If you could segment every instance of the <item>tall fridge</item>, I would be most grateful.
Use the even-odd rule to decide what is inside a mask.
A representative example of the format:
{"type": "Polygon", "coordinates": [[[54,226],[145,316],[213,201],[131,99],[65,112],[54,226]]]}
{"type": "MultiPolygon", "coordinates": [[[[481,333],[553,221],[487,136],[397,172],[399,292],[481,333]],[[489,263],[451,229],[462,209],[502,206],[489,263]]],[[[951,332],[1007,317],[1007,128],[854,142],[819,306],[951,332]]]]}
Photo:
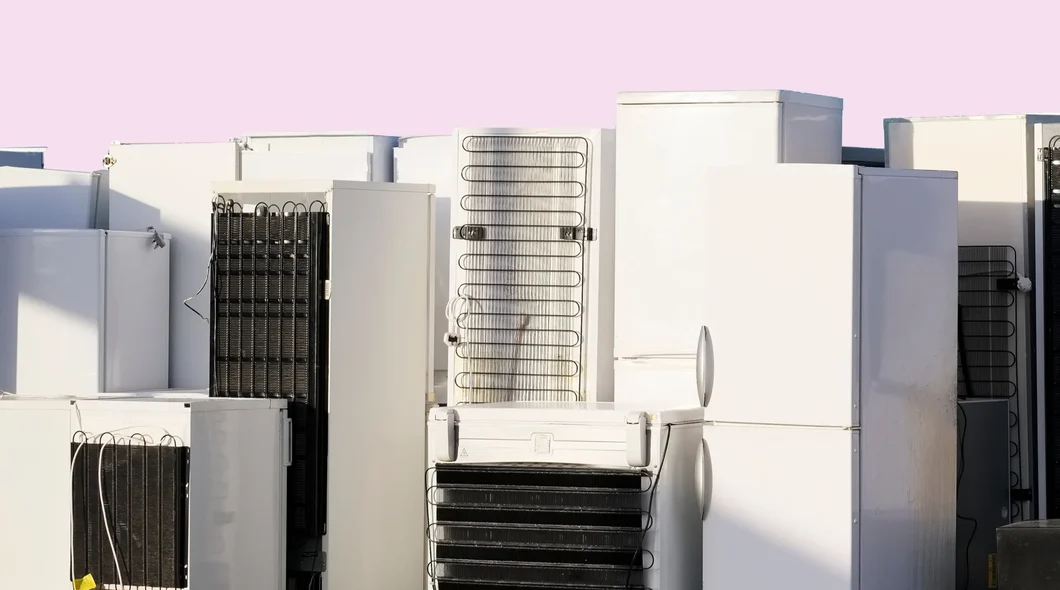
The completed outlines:
{"type": "Polygon", "coordinates": [[[707,424],[703,430],[711,465],[712,494],[704,525],[704,589],[811,588],[818,590],[936,589],[954,586],[956,422],[957,187],[956,174],[832,165],[783,164],[700,169],[694,182],[654,218],[681,219],[694,229],[677,236],[645,216],[643,233],[619,237],[632,257],[618,261],[616,356],[637,357],[622,362],[623,401],[648,398],[655,392],[683,392],[671,403],[704,403],[707,424]],[[682,275],[683,289],[671,288],[666,275],[682,275]]]}

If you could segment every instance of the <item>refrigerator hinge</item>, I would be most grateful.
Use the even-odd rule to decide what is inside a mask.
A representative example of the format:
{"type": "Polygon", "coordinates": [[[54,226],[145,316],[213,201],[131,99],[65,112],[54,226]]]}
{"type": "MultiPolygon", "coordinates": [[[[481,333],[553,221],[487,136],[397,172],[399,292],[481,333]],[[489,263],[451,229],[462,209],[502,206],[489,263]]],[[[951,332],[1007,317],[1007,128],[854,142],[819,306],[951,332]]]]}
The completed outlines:
{"type": "Polygon", "coordinates": [[[454,228],[452,236],[455,239],[461,240],[476,241],[484,240],[486,236],[486,230],[485,226],[477,225],[462,225],[454,228]]]}
{"type": "Polygon", "coordinates": [[[627,464],[632,467],[644,467],[648,465],[649,461],[648,426],[648,415],[644,412],[630,412],[625,418],[626,451],[627,464]]]}
{"type": "Polygon", "coordinates": [[[330,279],[326,279],[322,281],[323,300],[329,301],[331,297],[331,283],[330,279]]]}
{"type": "Polygon", "coordinates": [[[1047,161],[1048,157],[1049,148],[1041,147],[1037,149],[1037,161],[1042,162],[1047,161]]]}
{"type": "Polygon", "coordinates": [[[581,241],[595,241],[597,236],[594,228],[586,228],[569,226],[560,228],[560,240],[581,241]]]}

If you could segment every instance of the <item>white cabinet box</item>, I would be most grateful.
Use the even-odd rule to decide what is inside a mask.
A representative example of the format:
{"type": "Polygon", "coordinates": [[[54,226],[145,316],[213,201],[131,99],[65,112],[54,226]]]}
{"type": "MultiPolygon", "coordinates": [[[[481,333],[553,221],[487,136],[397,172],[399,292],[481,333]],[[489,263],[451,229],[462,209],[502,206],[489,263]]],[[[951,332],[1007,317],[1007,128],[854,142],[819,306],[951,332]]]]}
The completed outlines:
{"type": "Polygon", "coordinates": [[[0,258],[0,369],[0,390],[27,395],[96,395],[102,392],[123,392],[167,388],[168,382],[169,336],[169,236],[162,234],[92,230],[1,230],[0,247],[6,254],[0,258]]]}
{"type": "Polygon", "coordinates": [[[100,204],[101,173],[94,173],[0,166],[0,206],[4,214],[0,217],[0,229],[92,229],[98,227],[96,217],[100,204]]]}

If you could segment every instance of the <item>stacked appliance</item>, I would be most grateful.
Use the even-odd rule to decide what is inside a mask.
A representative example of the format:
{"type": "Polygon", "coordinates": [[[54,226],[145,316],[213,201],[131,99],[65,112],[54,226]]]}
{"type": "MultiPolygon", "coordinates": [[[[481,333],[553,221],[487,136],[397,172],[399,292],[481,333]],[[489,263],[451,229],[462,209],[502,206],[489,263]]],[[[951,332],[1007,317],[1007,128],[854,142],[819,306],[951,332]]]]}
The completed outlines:
{"type": "Polygon", "coordinates": [[[372,587],[410,588],[423,582],[416,563],[422,563],[424,438],[423,404],[432,383],[433,242],[433,187],[429,185],[335,181],[290,180],[216,183],[213,215],[210,371],[210,397],[286,400],[294,434],[287,490],[286,553],[288,589],[372,587]],[[326,554],[340,556],[329,564],[326,554]]]}
{"type": "MultiPolygon", "coordinates": [[[[617,152],[615,275],[615,401],[647,402],[659,407],[692,407],[706,404],[703,356],[711,345],[694,316],[703,307],[699,296],[717,279],[709,274],[684,270],[699,268],[707,251],[701,237],[706,216],[701,169],[713,165],[800,163],[839,164],[842,154],[842,99],[782,90],[778,91],[741,91],[621,93],[618,97],[618,125],[621,130],[617,152]]],[[[742,282],[743,277],[735,276],[725,280],[742,282]]]]}
{"type": "Polygon", "coordinates": [[[959,172],[961,269],[960,298],[967,355],[967,383],[962,369],[962,394],[971,399],[1007,399],[1010,412],[1010,452],[1011,520],[1016,521],[1060,515],[1060,469],[1054,467],[1060,459],[1060,393],[1060,367],[1055,360],[1060,352],[1055,319],[1060,308],[1051,300],[1058,289],[1056,267],[1060,257],[1053,245],[1060,223],[1051,206],[1060,192],[1060,149],[1060,115],[1003,115],[995,116],[889,119],[884,122],[887,166],[944,169],[959,172]]]}
{"type": "Polygon", "coordinates": [[[209,327],[204,320],[209,301],[197,298],[209,292],[208,265],[211,258],[210,205],[212,182],[245,180],[324,179],[385,182],[392,181],[392,152],[397,138],[351,133],[262,133],[222,142],[190,143],[114,143],[104,161],[110,177],[99,228],[142,231],[149,226],[174,235],[170,302],[171,342],[170,381],[173,387],[206,389],[209,379],[209,327]]]}
{"type": "Polygon", "coordinates": [[[436,186],[435,205],[435,225],[434,340],[433,344],[434,364],[433,396],[427,400],[428,404],[447,403],[448,349],[443,336],[448,330],[446,315],[446,310],[449,299],[450,245],[451,239],[451,211],[458,175],[456,168],[456,138],[452,135],[402,137],[393,152],[394,158],[393,170],[395,182],[430,184],[436,186]]]}
{"type": "Polygon", "coordinates": [[[841,166],[841,100],[780,91],[768,93],[639,93],[619,96],[618,177],[616,191],[616,401],[658,407],[705,407],[704,437],[713,486],[703,531],[703,588],[765,588],[789,586],[837,589],[889,587],[942,588],[954,586],[954,471],[936,467],[956,464],[955,410],[956,354],[956,175],[841,166]]]}
{"type": "Polygon", "coordinates": [[[0,246],[6,255],[0,258],[0,390],[25,395],[96,395],[102,392],[130,392],[168,388],[169,337],[168,333],[170,237],[156,232],[128,232],[86,229],[0,229],[0,246]]]}
{"type": "Polygon", "coordinates": [[[456,132],[459,177],[452,203],[452,236],[447,341],[450,346],[448,404],[523,401],[610,401],[613,375],[614,162],[614,130],[461,129],[456,132]]]}
{"type": "Polygon", "coordinates": [[[840,590],[897,587],[925,590],[954,587],[955,470],[939,467],[958,463],[955,432],[957,232],[956,174],[845,166],[789,165],[703,169],[701,208],[679,214],[699,213],[702,227],[699,268],[711,280],[689,299],[687,322],[708,334],[713,347],[702,354],[710,372],[705,437],[713,469],[714,492],[704,528],[704,586],[769,588],[792,583],[799,587],[840,590]],[[739,223],[753,219],[753,232],[739,223]],[[823,279],[807,285],[808,275],[823,279]]]}
{"type": "Polygon", "coordinates": [[[47,148],[39,147],[26,148],[4,147],[0,149],[0,166],[6,166],[35,169],[44,169],[44,153],[47,148]]]}
{"type": "Polygon", "coordinates": [[[217,400],[185,393],[132,399],[45,399],[10,396],[0,399],[0,464],[7,473],[19,473],[19,485],[7,486],[0,513],[7,550],[0,557],[6,581],[15,587],[55,590],[80,586],[89,579],[96,587],[177,589],[246,587],[284,590],[284,486],[290,455],[289,422],[283,400],[217,400]]]}

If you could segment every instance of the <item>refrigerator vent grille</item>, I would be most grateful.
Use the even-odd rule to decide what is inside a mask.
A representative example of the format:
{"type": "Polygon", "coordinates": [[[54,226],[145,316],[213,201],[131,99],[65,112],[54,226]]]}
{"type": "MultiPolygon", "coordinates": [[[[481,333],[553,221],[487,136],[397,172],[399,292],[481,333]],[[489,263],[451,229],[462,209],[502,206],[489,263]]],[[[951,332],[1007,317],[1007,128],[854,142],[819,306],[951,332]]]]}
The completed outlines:
{"type": "Polygon", "coordinates": [[[1060,442],[1060,135],[1050,141],[1045,160],[1045,189],[1043,219],[1043,258],[1044,316],[1041,321],[1044,330],[1045,390],[1038,394],[1044,396],[1045,408],[1045,431],[1046,445],[1044,461],[1046,468],[1046,490],[1041,490],[1047,497],[1047,514],[1038,517],[1057,518],[1060,514],[1060,442]]]}
{"type": "Polygon", "coordinates": [[[288,486],[288,527],[295,535],[312,536],[323,534],[325,515],[326,412],[320,400],[326,399],[327,351],[327,305],[322,284],[328,275],[328,216],[324,203],[272,205],[260,203],[249,213],[240,203],[218,200],[214,205],[211,322],[212,329],[210,395],[216,397],[288,399],[294,442],[288,486]]]}
{"type": "Polygon", "coordinates": [[[959,301],[962,311],[962,327],[967,360],[967,373],[972,381],[971,385],[964,382],[964,369],[960,373],[960,390],[962,395],[971,398],[1013,398],[1016,394],[1016,289],[1001,288],[1005,282],[1016,279],[1015,266],[1016,250],[1010,246],[965,246],[959,248],[959,301]]]}
{"type": "Polygon", "coordinates": [[[124,587],[171,589],[187,588],[187,549],[188,545],[187,502],[189,448],[178,444],[170,436],[157,444],[150,444],[142,435],[123,440],[107,434],[96,439],[99,443],[89,444],[80,432],[71,443],[73,528],[73,574],[77,579],[91,573],[97,584],[117,587],[119,581],[110,544],[113,540],[124,587]],[[102,463],[102,498],[99,482],[102,463]]]}
{"type": "Polygon", "coordinates": [[[643,545],[646,530],[652,526],[647,510],[651,481],[649,472],[535,464],[438,465],[426,494],[434,516],[427,529],[430,551],[428,573],[441,590],[482,590],[504,588],[535,590],[573,589],[588,590],[643,588],[643,571],[652,567],[655,557],[643,545]]]}
{"type": "Polygon", "coordinates": [[[583,337],[586,326],[586,252],[593,230],[587,226],[591,177],[592,146],[587,138],[555,136],[468,136],[462,141],[461,204],[465,225],[454,229],[454,238],[465,240],[466,248],[457,261],[459,270],[456,324],[464,339],[457,349],[454,382],[459,402],[525,401],[583,401],[583,337]]]}

